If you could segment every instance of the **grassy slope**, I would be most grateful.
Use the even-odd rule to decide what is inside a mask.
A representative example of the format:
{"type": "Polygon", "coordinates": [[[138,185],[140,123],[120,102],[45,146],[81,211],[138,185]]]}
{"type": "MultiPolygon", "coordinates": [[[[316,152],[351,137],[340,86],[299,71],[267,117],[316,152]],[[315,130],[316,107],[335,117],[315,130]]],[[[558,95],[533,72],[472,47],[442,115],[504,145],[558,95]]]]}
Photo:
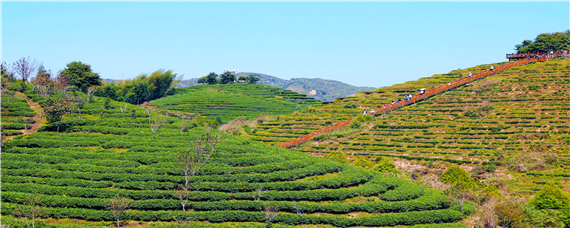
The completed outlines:
{"type": "MultiPolygon", "coordinates": [[[[307,143],[298,148],[302,151],[324,155],[336,149],[347,154],[400,157],[404,168],[411,172],[415,169],[423,170],[416,165],[431,166],[426,160],[437,160],[463,164],[467,170],[476,169],[484,171],[475,173],[487,183],[495,183],[515,193],[532,194],[540,188],[547,181],[561,182],[567,191],[570,178],[569,120],[570,110],[567,97],[570,81],[570,59],[559,59],[543,63],[538,63],[514,68],[488,78],[390,113],[383,117],[375,117],[371,129],[358,131],[347,136],[327,138],[307,143]],[[493,108],[485,117],[465,117],[466,110],[476,110],[484,105],[488,102],[493,108]],[[495,173],[484,174],[490,163],[498,166],[495,173]],[[509,185],[510,177],[518,180],[509,185]]],[[[257,126],[257,133],[247,136],[258,140],[273,141],[284,141],[299,134],[321,128],[327,121],[343,119],[359,114],[362,109],[346,109],[347,105],[355,105],[359,107],[377,107],[408,94],[415,94],[419,88],[429,88],[458,78],[460,73],[465,76],[468,71],[476,72],[480,69],[487,69],[489,65],[482,65],[473,68],[453,71],[449,73],[361,93],[353,97],[338,99],[332,104],[305,112],[281,117],[278,121],[268,122],[257,126]]]]}
{"type": "Polygon", "coordinates": [[[303,110],[309,105],[317,105],[321,102],[305,95],[267,85],[239,83],[238,84],[218,85],[201,85],[188,87],[177,89],[174,95],[151,101],[150,104],[164,109],[187,112],[188,113],[197,113],[213,119],[220,117],[224,123],[241,116],[254,117],[264,113],[275,114],[288,114],[298,110],[303,110]]]}
{"type": "MultiPolygon", "coordinates": [[[[428,189],[409,182],[290,150],[270,146],[236,136],[228,136],[207,165],[192,180],[193,184],[191,212],[184,214],[173,190],[184,181],[176,166],[176,156],[179,151],[188,150],[188,142],[203,131],[199,127],[180,134],[179,119],[162,117],[163,125],[155,132],[151,131],[146,110],[132,105],[126,105],[126,111],[120,111],[126,104],[112,101],[110,110],[103,109],[104,99],[97,98],[95,102],[87,103],[82,112],[83,119],[78,119],[76,113],[66,116],[62,122],[61,133],[53,133],[54,126],[45,126],[42,131],[26,136],[21,136],[2,144],[2,216],[9,216],[26,197],[36,194],[40,197],[45,212],[44,217],[52,218],[42,221],[57,224],[110,225],[113,218],[106,205],[109,198],[119,195],[135,200],[127,214],[131,224],[139,226],[152,224],[165,225],[176,217],[184,215],[195,221],[232,222],[236,225],[259,226],[264,222],[263,206],[270,204],[279,205],[281,212],[274,222],[285,225],[316,224],[340,226],[389,226],[404,224],[454,222],[462,217],[461,213],[450,208],[450,203],[440,192],[428,189]],[[258,201],[254,200],[252,193],[261,187],[269,189],[258,201]],[[291,201],[297,201],[304,215],[298,215],[291,201]]],[[[157,115],[153,114],[150,121],[157,122],[157,115]]]]}

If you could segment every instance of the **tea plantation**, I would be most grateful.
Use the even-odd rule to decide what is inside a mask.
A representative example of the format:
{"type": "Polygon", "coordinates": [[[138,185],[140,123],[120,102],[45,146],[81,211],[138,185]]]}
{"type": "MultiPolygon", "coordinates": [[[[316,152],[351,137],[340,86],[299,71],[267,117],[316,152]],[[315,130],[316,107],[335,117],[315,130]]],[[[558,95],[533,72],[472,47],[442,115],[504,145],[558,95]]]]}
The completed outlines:
{"type": "MultiPolygon", "coordinates": [[[[30,197],[37,197],[42,212],[39,226],[108,226],[114,224],[115,218],[109,208],[109,201],[117,196],[133,200],[122,219],[123,225],[152,226],[166,227],[176,225],[178,221],[190,222],[189,227],[226,227],[230,226],[259,227],[272,223],[277,227],[322,225],[330,227],[385,226],[433,224],[434,227],[456,227],[455,223],[474,210],[468,204],[463,211],[439,191],[420,186],[415,183],[295,151],[271,146],[238,136],[226,135],[209,161],[189,181],[192,187],[189,197],[190,201],[183,212],[176,190],[186,181],[178,164],[178,153],[192,149],[190,144],[195,137],[204,134],[204,128],[192,125],[184,130],[182,120],[153,113],[133,105],[93,97],[81,110],[81,120],[75,111],[62,119],[59,133],[55,132],[57,123],[42,126],[39,132],[28,135],[21,135],[2,144],[2,166],[1,211],[4,225],[25,226],[21,219],[13,218],[30,197]],[[264,209],[269,206],[279,209],[273,221],[268,221],[264,209]]],[[[3,109],[8,114],[33,115],[23,99],[15,99],[5,103],[3,95],[3,109]]],[[[28,90],[29,98],[44,104],[43,98],[28,90]]]]}
{"type": "Polygon", "coordinates": [[[227,122],[239,117],[255,117],[261,114],[274,114],[276,115],[287,114],[297,111],[305,110],[307,106],[315,105],[319,105],[320,101],[306,95],[267,85],[257,84],[236,83],[234,84],[198,85],[177,89],[174,95],[151,101],[150,104],[164,109],[178,111],[193,114],[199,114],[212,119],[220,118],[223,122],[227,122]]]}
{"type": "MultiPolygon", "coordinates": [[[[377,156],[388,157],[423,165],[437,161],[462,165],[474,170],[473,174],[498,172],[518,180],[508,186],[513,193],[532,194],[540,189],[548,180],[567,184],[570,180],[570,103],[566,97],[570,88],[570,59],[559,58],[550,61],[515,67],[492,76],[417,103],[354,125],[343,132],[329,133],[299,146],[297,150],[323,156],[337,150],[345,154],[373,158],[377,156]]],[[[291,139],[347,118],[361,115],[363,108],[377,108],[410,94],[416,95],[420,88],[431,88],[465,76],[470,72],[488,69],[490,65],[481,65],[476,67],[458,70],[367,92],[362,92],[352,97],[336,99],[333,103],[310,109],[257,125],[254,134],[250,129],[246,137],[275,144],[291,139]]]]}

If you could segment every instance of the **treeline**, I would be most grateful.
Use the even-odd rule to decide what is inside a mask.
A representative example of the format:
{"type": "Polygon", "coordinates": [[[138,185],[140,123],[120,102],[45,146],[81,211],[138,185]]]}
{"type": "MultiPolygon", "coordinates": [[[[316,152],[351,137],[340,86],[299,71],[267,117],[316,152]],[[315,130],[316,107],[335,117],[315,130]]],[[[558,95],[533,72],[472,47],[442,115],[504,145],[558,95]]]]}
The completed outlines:
{"type": "Polygon", "coordinates": [[[213,72],[210,73],[206,76],[199,78],[197,82],[201,84],[229,84],[237,82],[247,82],[251,84],[255,84],[256,82],[260,80],[258,77],[251,75],[253,76],[241,76],[236,80],[236,75],[232,72],[227,71],[220,75],[218,75],[213,72]]]}
{"type": "Polygon", "coordinates": [[[570,40],[570,30],[566,30],[565,32],[547,33],[543,33],[537,36],[534,41],[529,40],[525,40],[520,44],[515,45],[515,50],[519,53],[528,53],[526,52],[534,53],[539,52],[543,53],[544,52],[570,50],[570,43],[568,43],[570,40]]]}
{"type": "Polygon", "coordinates": [[[161,69],[156,71],[149,75],[145,74],[139,75],[133,80],[126,80],[124,81],[107,83],[100,87],[95,93],[96,96],[107,97],[116,101],[126,102],[132,104],[138,104],[168,95],[174,94],[175,89],[174,87],[178,81],[177,79],[177,75],[170,70],[166,71],[161,69]]]}

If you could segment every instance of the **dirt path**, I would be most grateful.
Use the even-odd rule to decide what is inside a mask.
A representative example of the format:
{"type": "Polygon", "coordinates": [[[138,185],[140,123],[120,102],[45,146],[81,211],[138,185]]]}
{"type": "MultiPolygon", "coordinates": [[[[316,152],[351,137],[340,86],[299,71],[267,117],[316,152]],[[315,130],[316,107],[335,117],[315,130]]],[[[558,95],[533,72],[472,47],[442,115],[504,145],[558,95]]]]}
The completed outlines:
{"type": "MultiPolygon", "coordinates": [[[[27,130],[27,133],[30,134],[34,133],[38,131],[39,127],[41,127],[45,121],[45,116],[43,110],[38,103],[28,99],[26,95],[20,92],[16,92],[15,96],[19,98],[26,99],[26,100],[30,107],[31,108],[36,112],[36,114],[33,118],[34,121],[35,119],[35,123],[31,125],[31,128],[27,130]]],[[[16,137],[17,136],[6,136],[3,141],[11,140],[12,139],[16,137]]],[[[26,134],[26,130],[18,130],[20,131],[24,134],[26,134]]]]}

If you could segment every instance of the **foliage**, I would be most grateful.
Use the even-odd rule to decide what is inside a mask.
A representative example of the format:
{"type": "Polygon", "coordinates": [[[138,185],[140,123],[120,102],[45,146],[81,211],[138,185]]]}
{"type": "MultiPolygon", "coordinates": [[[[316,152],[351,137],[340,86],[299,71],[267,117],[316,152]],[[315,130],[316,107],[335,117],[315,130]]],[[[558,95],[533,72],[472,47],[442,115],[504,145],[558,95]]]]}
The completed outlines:
{"type": "Polygon", "coordinates": [[[82,63],[81,61],[74,61],[70,63],[62,70],[60,74],[64,77],[69,79],[69,84],[78,87],[83,93],[87,93],[88,88],[92,86],[97,86],[102,84],[99,74],[94,72],[91,68],[91,65],[82,63]]]}
{"type": "Polygon", "coordinates": [[[236,75],[231,72],[227,71],[220,75],[220,78],[219,83],[222,84],[230,84],[235,82],[236,80],[236,75]]]}
{"type": "Polygon", "coordinates": [[[67,99],[65,98],[59,98],[49,97],[46,102],[44,111],[46,114],[46,118],[48,122],[49,123],[53,123],[61,121],[62,117],[65,115],[70,113],[73,109],[73,103],[67,99]]]}
{"type": "Polygon", "coordinates": [[[537,36],[534,41],[526,40],[523,41],[522,44],[515,45],[515,50],[519,53],[525,53],[529,52],[533,53],[540,52],[561,51],[570,49],[570,44],[568,43],[570,40],[570,30],[564,32],[548,33],[543,33],[537,36]]]}
{"type": "Polygon", "coordinates": [[[145,74],[138,75],[134,80],[127,80],[117,83],[113,82],[104,84],[102,88],[95,92],[95,95],[103,97],[107,97],[116,101],[122,101],[134,104],[138,104],[163,97],[167,95],[175,94],[175,86],[178,81],[178,75],[169,70],[160,69],[149,75],[145,74]]]}
{"type": "Polygon", "coordinates": [[[352,165],[366,169],[370,170],[371,169],[372,169],[374,165],[372,161],[369,159],[363,156],[361,156],[356,159],[356,160],[352,162],[352,165]]]}
{"type": "Polygon", "coordinates": [[[452,165],[441,175],[439,180],[444,183],[450,183],[450,184],[462,186],[464,188],[468,189],[476,187],[476,183],[475,182],[471,177],[468,172],[458,166],[454,165],[452,165]]]}
{"type": "Polygon", "coordinates": [[[332,160],[346,164],[350,163],[349,162],[345,155],[341,152],[337,151],[335,151],[328,154],[327,157],[328,158],[332,160]]]}
{"type": "Polygon", "coordinates": [[[375,171],[385,174],[387,173],[395,175],[399,174],[400,172],[396,167],[393,160],[387,157],[378,157],[376,160],[376,164],[373,169],[375,171]]]}

